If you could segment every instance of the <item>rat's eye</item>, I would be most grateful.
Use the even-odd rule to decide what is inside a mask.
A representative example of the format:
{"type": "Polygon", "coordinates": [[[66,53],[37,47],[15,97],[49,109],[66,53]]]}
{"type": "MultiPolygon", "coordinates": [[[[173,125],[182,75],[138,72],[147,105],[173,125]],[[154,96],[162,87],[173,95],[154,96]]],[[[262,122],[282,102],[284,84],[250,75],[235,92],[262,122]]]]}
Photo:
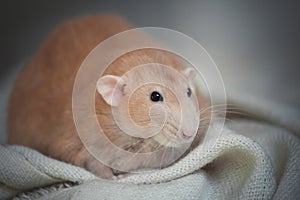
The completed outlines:
{"type": "Polygon", "coordinates": [[[191,89],[189,88],[187,88],[187,96],[190,97],[192,93],[191,89]]]}
{"type": "Polygon", "coordinates": [[[153,102],[163,101],[163,97],[159,92],[155,91],[152,92],[150,97],[153,102]]]}

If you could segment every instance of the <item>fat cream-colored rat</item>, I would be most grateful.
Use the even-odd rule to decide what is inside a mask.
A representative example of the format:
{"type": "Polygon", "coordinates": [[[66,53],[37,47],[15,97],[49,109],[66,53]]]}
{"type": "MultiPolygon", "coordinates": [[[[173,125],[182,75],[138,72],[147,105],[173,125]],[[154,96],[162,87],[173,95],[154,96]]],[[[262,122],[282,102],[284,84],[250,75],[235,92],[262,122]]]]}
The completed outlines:
{"type": "MultiPolygon", "coordinates": [[[[126,172],[146,168],[159,168],[168,166],[183,156],[199,144],[211,120],[209,105],[194,82],[195,72],[192,68],[187,68],[183,62],[170,52],[154,49],[145,49],[128,52],[112,62],[103,74],[99,74],[99,79],[95,87],[95,110],[98,122],[107,138],[115,145],[131,153],[146,153],[164,150],[152,157],[135,158],[126,156],[120,157],[114,157],[114,151],[107,146],[99,145],[101,141],[91,137],[87,148],[94,148],[104,152],[111,159],[108,166],[98,161],[87,149],[83,144],[78,135],[74,122],[72,110],[72,92],[77,71],[85,58],[94,47],[107,38],[118,33],[133,28],[122,19],[112,15],[91,15],[68,20],[54,30],[21,73],[16,82],[10,98],[8,118],[8,143],[24,145],[36,149],[46,155],[84,168],[103,178],[115,178],[114,167],[126,172]],[[156,134],[150,137],[137,137],[125,133],[138,131],[134,128],[139,127],[146,132],[149,125],[156,127],[163,125],[156,134]],[[151,63],[158,63],[151,66],[144,66],[151,63]],[[117,115],[113,116],[113,110],[117,115]],[[129,123],[135,123],[134,127],[129,123]]],[[[143,134],[142,130],[137,134],[143,134]]]]}

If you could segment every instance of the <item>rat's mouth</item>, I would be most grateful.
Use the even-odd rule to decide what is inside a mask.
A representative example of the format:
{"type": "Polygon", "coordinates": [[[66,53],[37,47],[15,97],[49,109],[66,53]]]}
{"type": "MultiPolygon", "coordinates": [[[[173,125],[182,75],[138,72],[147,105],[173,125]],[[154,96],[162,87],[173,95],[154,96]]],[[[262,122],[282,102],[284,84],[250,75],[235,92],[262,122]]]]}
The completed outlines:
{"type": "Polygon", "coordinates": [[[152,138],[162,145],[168,147],[181,147],[190,143],[191,143],[194,137],[190,133],[182,131],[178,126],[178,125],[175,120],[168,120],[163,128],[159,133],[152,138]]]}
{"type": "Polygon", "coordinates": [[[185,139],[185,141],[177,134],[166,132],[162,132],[154,136],[154,141],[155,140],[162,145],[168,147],[182,147],[182,145],[187,143],[185,139]]]}

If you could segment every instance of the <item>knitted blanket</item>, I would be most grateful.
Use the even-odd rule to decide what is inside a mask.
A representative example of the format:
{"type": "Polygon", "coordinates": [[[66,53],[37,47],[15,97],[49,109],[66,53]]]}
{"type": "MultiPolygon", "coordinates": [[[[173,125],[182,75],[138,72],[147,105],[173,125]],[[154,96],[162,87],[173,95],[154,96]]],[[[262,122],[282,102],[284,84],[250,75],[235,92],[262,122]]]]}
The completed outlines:
{"type": "MultiPolygon", "coordinates": [[[[8,199],[13,197],[17,199],[271,199],[300,199],[300,195],[297,191],[300,186],[300,143],[299,138],[283,128],[257,121],[245,120],[234,120],[226,123],[214,144],[202,148],[201,145],[175,164],[165,169],[131,175],[119,180],[104,180],[96,177],[84,169],[46,157],[34,150],[26,147],[5,145],[0,146],[0,156],[1,160],[0,167],[0,199],[8,199]]],[[[221,126],[216,122],[213,127],[221,126]]]]}

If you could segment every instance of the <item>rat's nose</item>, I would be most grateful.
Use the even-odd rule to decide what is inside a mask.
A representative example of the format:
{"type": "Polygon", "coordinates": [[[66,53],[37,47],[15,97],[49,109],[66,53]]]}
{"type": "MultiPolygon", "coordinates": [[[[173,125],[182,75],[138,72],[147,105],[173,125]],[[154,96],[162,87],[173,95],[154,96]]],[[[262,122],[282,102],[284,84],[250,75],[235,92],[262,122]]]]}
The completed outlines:
{"type": "Polygon", "coordinates": [[[194,135],[190,132],[184,131],[182,131],[182,138],[184,139],[188,139],[192,137],[194,135]]]}

